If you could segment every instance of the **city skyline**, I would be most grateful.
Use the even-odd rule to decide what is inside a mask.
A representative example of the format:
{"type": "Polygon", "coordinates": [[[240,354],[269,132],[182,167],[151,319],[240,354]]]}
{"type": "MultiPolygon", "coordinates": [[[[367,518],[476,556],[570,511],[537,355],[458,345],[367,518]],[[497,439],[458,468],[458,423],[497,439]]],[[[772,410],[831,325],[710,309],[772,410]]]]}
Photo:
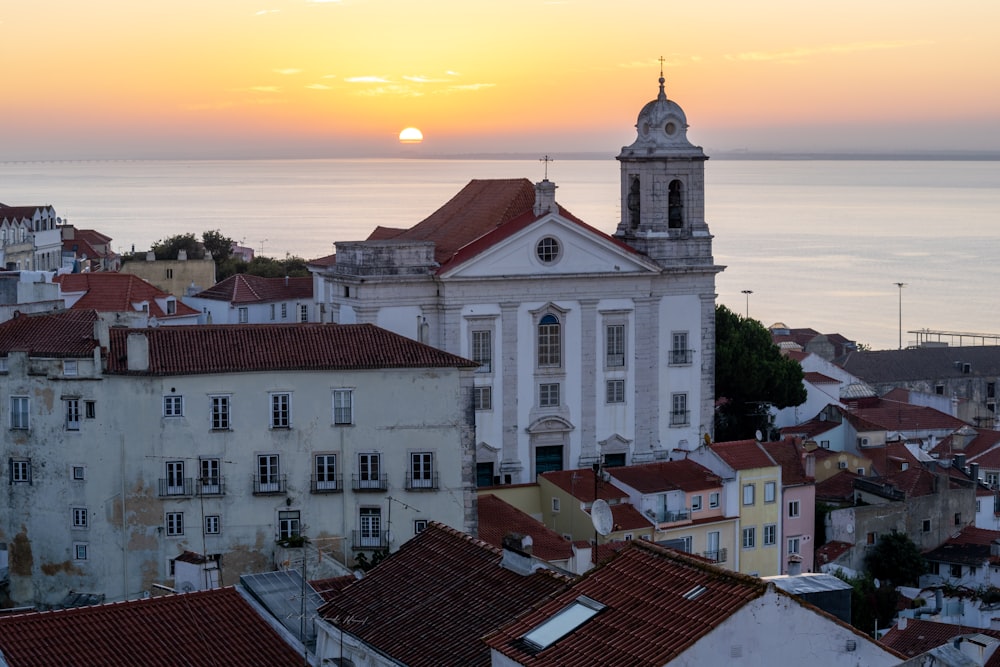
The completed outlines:
{"type": "Polygon", "coordinates": [[[667,94],[687,111],[692,139],[710,151],[856,152],[1000,151],[1000,87],[994,66],[1000,54],[992,32],[1000,17],[1000,5],[959,0],[944,13],[937,3],[799,3],[783,0],[743,3],[730,0],[698,5],[580,0],[520,0],[504,4],[439,1],[424,5],[390,0],[292,0],[147,3],[103,2],[84,4],[55,0],[45,3],[17,3],[0,10],[5,85],[10,95],[0,129],[4,161],[57,159],[424,156],[522,152],[612,152],[633,138],[622,121],[654,95],[662,57],[667,94]],[[425,138],[421,143],[399,143],[403,128],[418,128],[425,138]]]}

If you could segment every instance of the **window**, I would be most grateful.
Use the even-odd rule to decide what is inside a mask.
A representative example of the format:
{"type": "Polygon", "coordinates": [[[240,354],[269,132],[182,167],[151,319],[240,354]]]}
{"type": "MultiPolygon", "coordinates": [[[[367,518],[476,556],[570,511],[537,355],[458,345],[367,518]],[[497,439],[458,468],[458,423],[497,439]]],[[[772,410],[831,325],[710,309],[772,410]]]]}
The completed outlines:
{"type": "Polygon", "coordinates": [[[165,464],[165,486],[161,495],[185,495],[184,461],[167,461],[165,464]]]}
{"type": "Polygon", "coordinates": [[[418,519],[414,521],[414,536],[426,530],[429,522],[425,519],[418,519]]]}
{"type": "Polygon", "coordinates": [[[492,332],[489,330],[476,330],[472,332],[472,360],[479,364],[477,372],[484,373],[488,373],[492,372],[492,332]]]}
{"type": "Polygon", "coordinates": [[[693,540],[691,536],[681,536],[683,537],[677,538],[680,543],[680,550],[686,553],[692,553],[693,540]]]}
{"type": "Polygon", "coordinates": [[[544,472],[553,471],[558,471],[563,469],[563,446],[559,445],[551,445],[549,446],[539,446],[535,448],[535,472],[536,476],[544,472]]]}
{"type": "Polygon", "coordinates": [[[359,519],[360,525],[358,546],[362,548],[378,548],[382,546],[381,531],[381,508],[377,507],[362,507],[359,511],[359,519]]]}
{"type": "Polygon", "coordinates": [[[935,394],[938,395],[944,395],[944,391],[945,389],[944,385],[940,384],[939,384],[935,386],[935,394]]]}
{"type": "Polygon", "coordinates": [[[338,490],[337,463],[337,456],[334,454],[322,454],[315,456],[314,462],[315,486],[315,491],[331,491],[338,490]]]}
{"type": "Polygon", "coordinates": [[[183,417],[183,397],[178,395],[163,396],[163,417],[183,417]]]}
{"type": "Polygon", "coordinates": [[[559,383],[544,383],[539,385],[539,407],[556,407],[560,405],[560,387],[559,383]]]}
{"type": "Polygon", "coordinates": [[[492,410],[492,386],[476,386],[474,389],[474,409],[478,411],[485,411],[492,410]]]}
{"type": "Polygon", "coordinates": [[[298,306],[299,312],[299,321],[306,324],[309,320],[308,313],[308,304],[301,304],[298,306]]]}
{"type": "Polygon", "coordinates": [[[282,303],[281,306],[281,319],[287,319],[287,303],[282,303]]]}
{"type": "Polygon", "coordinates": [[[184,516],[183,512],[166,512],[166,536],[182,536],[184,533],[184,516]]]}
{"type": "Polygon", "coordinates": [[[800,516],[800,501],[796,500],[788,502],[788,518],[796,518],[800,516]]]}
{"type": "Polygon", "coordinates": [[[240,324],[248,323],[249,318],[248,317],[248,307],[239,307],[238,312],[238,320],[240,324]]]}
{"type": "Polygon", "coordinates": [[[96,401],[89,400],[84,402],[85,414],[86,419],[96,419],[96,401]]]}
{"type": "Polygon", "coordinates": [[[492,462],[477,462],[476,467],[476,487],[485,487],[492,486],[495,482],[499,484],[499,479],[495,480],[493,475],[494,463],[492,462]]]}
{"type": "Polygon", "coordinates": [[[410,480],[409,488],[422,489],[432,489],[437,487],[433,466],[433,454],[429,452],[410,453],[410,480]]]}
{"type": "Polygon", "coordinates": [[[713,509],[719,507],[720,503],[720,494],[717,492],[711,492],[709,498],[709,507],[713,509]]]}
{"type": "Polygon", "coordinates": [[[270,395],[271,401],[271,423],[270,425],[272,429],[285,429],[290,428],[290,405],[291,395],[288,393],[273,393],[270,395]]]}
{"type": "Polygon", "coordinates": [[[380,454],[376,453],[363,453],[358,455],[358,465],[359,469],[358,484],[358,489],[383,489],[382,477],[380,471],[380,454]]]}
{"type": "Polygon", "coordinates": [[[1000,481],[1000,473],[994,472],[987,472],[985,475],[985,480],[987,484],[993,487],[997,486],[1000,481]]]}
{"type": "Polygon", "coordinates": [[[76,529],[86,529],[88,526],[88,513],[86,507],[72,507],[71,511],[72,527],[76,529]]]}
{"type": "Polygon", "coordinates": [[[755,484],[744,484],[742,488],[743,494],[743,505],[753,505],[755,501],[755,484]]]}
{"type": "Polygon", "coordinates": [[[532,649],[533,653],[543,650],[577,629],[603,610],[606,606],[586,596],[579,596],[576,600],[522,636],[523,642],[532,649]]]}
{"type": "Polygon", "coordinates": [[[88,544],[84,543],[74,543],[73,548],[74,560],[80,561],[84,561],[88,559],[88,544]]]}
{"type": "Polygon", "coordinates": [[[792,537],[787,540],[787,552],[789,555],[794,554],[800,554],[800,537],[792,537]]]}
{"type": "Polygon", "coordinates": [[[720,562],[724,560],[720,551],[721,533],[718,531],[712,531],[707,533],[706,546],[707,548],[704,556],[709,559],[716,562],[720,562]]]}
{"type": "Polygon", "coordinates": [[[65,429],[71,431],[78,431],[80,428],[80,400],[75,398],[70,399],[64,399],[65,409],[65,429]]]}
{"type": "Polygon", "coordinates": [[[29,428],[29,411],[30,401],[29,397],[23,396],[10,396],[10,429],[21,429],[25,430],[29,428]]]}
{"type": "Polygon", "coordinates": [[[950,564],[950,574],[952,577],[959,578],[962,576],[962,566],[959,564],[950,564]]]}
{"type": "Polygon", "coordinates": [[[296,510],[278,511],[278,540],[285,540],[301,536],[300,511],[296,510]]]}
{"type": "Polygon", "coordinates": [[[78,376],[78,360],[63,360],[63,376],[78,376]]]}
{"type": "Polygon", "coordinates": [[[71,476],[73,481],[84,481],[86,478],[86,470],[85,466],[79,465],[74,465],[71,469],[71,476]]]}
{"type": "Polygon", "coordinates": [[[692,496],[691,507],[692,511],[700,511],[702,508],[702,495],[696,495],[692,496]]]}
{"type": "Polygon", "coordinates": [[[687,405],[687,393],[672,393],[671,404],[670,426],[688,425],[689,419],[687,405]]]}
{"type": "Polygon", "coordinates": [[[768,524],[763,527],[763,546],[772,546],[776,544],[776,531],[777,527],[776,524],[768,524]]]}
{"type": "Polygon", "coordinates": [[[826,449],[830,449],[830,441],[828,440],[821,440],[819,444],[821,448],[826,449]]]}
{"type": "Polygon", "coordinates": [[[544,237],[536,244],[536,255],[540,261],[547,264],[555,262],[559,258],[560,250],[559,242],[554,237],[544,237]]]}
{"type": "Polygon", "coordinates": [[[606,367],[621,367],[625,366],[625,326],[621,324],[606,325],[606,367]]]}
{"type": "Polygon", "coordinates": [[[764,503],[771,503],[775,502],[776,498],[776,482],[765,482],[765,488],[764,503]]]}
{"type": "Polygon", "coordinates": [[[744,528],[742,532],[742,547],[745,549],[750,549],[755,548],[755,542],[756,538],[755,531],[755,527],[750,527],[748,528],[744,528]]]}
{"type": "Polygon", "coordinates": [[[559,319],[551,313],[543,316],[539,322],[537,333],[537,343],[538,367],[559,367],[561,363],[561,333],[559,319]]]}
{"type": "Polygon", "coordinates": [[[271,303],[269,311],[270,311],[270,320],[274,321],[276,318],[276,308],[275,304],[271,303]]]}
{"type": "Polygon", "coordinates": [[[173,277],[173,270],[172,268],[169,268],[165,269],[165,278],[169,280],[174,278],[173,277]]]}
{"type": "Polygon", "coordinates": [[[349,389],[337,389],[333,391],[333,421],[334,425],[349,425],[353,424],[353,390],[349,389]]]}
{"type": "Polygon", "coordinates": [[[218,396],[211,396],[211,426],[212,430],[229,430],[231,427],[230,414],[230,397],[226,395],[220,395],[218,396]]]}
{"type": "Polygon", "coordinates": [[[263,494],[270,493],[279,493],[283,490],[279,470],[279,459],[278,455],[257,455],[257,487],[254,492],[263,494]]]}
{"type": "Polygon", "coordinates": [[[674,332],[672,335],[672,346],[670,352],[669,365],[681,365],[690,364],[692,360],[691,352],[688,348],[688,332],[674,332]]]}
{"type": "Polygon", "coordinates": [[[5,355],[4,357],[0,357],[0,373],[5,373],[9,372],[8,359],[5,355]]]}
{"type": "Polygon", "coordinates": [[[608,380],[606,383],[606,402],[610,404],[615,403],[623,403],[625,400],[625,381],[622,379],[618,379],[614,380],[608,380]]]}
{"type": "Polygon", "coordinates": [[[866,534],[866,546],[873,546],[877,543],[878,537],[877,532],[872,531],[866,534]]]}
{"type": "Polygon", "coordinates": [[[556,497],[551,497],[551,507],[553,513],[559,513],[561,510],[561,505],[560,498],[556,497]]]}
{"type": "Polygon", "coordinates": [[[954,516],[954,526],[958,526],[962,525],[961,514],[962,513],[955,513],[954,516]]]}
{"type": "Polygon", "coordinates": [[[221,519],[220,515],[206,515],[204,521],[204,530],[205,534],[221,534],[221,519]]]}
{"type": "MultiPolygon", "coordinates": [[[[865,468],[861,467],[859,467],[858,469],[857,467],[857,472],[858,476],[863,477],[865,476],[865,468]]],[[[903,461],[901,470],[906,470],[908,467],[908,463],[904,462],[903,461]]]]}
{"type": "Polygon", "coordinates": [[[200,487],[200,493],[203,495],[218,495],[222,494],[221,464],[220,459],[214,458],[204,458],[199,461],[200,471],[199,483],[200,487]]]}
{"type": "Polygon", "coordinates": [[[176,314],[176,299],[170,299],[166,301],[166,315],[172,315],[176,314]]]}
{"type": "Polygon", "coordinates": [[[27,459],[10,459],[9,463],[10,467],[10,484],[32,484],[31,467],[31,462],[27,459]]]}

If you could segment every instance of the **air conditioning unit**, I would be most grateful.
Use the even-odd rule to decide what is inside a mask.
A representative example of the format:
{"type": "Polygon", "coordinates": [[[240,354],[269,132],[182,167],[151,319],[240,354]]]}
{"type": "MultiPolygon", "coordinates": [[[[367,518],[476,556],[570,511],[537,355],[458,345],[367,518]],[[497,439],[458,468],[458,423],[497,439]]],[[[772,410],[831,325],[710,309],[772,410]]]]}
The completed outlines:
{"type": "Polygon", "coordinates": [[[847,469],[848,467],[848,462],[844,461],[839,461],[838,464],[838,468],[841,469],[847,469]]]}
{"type": "Polygon", "coordinates": [[[858,441],[858,446],[861,447],[865,447],[869,446],[869,438],[867,437],[859,437],[857,441],[858,441]]]}

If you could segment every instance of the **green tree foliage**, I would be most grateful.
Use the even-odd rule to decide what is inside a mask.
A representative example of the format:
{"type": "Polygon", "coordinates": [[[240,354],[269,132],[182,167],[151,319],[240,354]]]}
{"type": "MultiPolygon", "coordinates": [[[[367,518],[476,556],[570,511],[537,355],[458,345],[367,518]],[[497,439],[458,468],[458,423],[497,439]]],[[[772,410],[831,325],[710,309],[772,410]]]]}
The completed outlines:
{"type": "Polygon", "coordinates": [[[193,233],[176,235],[154,242],[151,248],[157,260],[176,260],[180,250],[185,250],[187,254],[187,259],[200,259],[204,258],[204,248],[198,241],[193,233]]]}
{"type": "Polygon", "coordinates": [[[899,593],[893,586],[883,584],[881,580],[876,588],[874,577],[866,571],[854,577],[847,576],[841,570],[837,570],[833,573],[839,578],[851,585],[852,589],[851,598],[851,620],[853,626],[866,633],[874,633],[876,627],[885,629],[892,625],[896,612],[899,599],[899,593]]]}
{"type": "Polygon", "coordinates": [[[292,255],[282,260],[257,255],[246,267],[245,273],[265,277],[302,277],[310,275],[304,259],[292,255]]]}
{"type": "Polygon", "coordinates": [[[209,253],[219,267],[228,261],[232,253],[233,239],[225,236],[218,230],[203,231],[202,237],[202,241],[205,251],[209,253]]]}
{"type": "Polygon", "coordinates": [[[801,365],[793,359],[783,356],[773,342],[769,331],[758,321],[745,318],[721,305],[716,308],[716,393],[719,405],[716,411],[715,436],[717,441],[751,438],[757,429],[767,433],[769,422],[769,410],[771,406],[781,409],[802,404],[807,398],[801,365]]]}
{"type": "Polygon", "coordinates": [[[905,533],[894,531],[890,533],[880,536],[876,544],[866,556],[865,565],[871,576],[893,587],[900,586],[914,586],[918,584],[919,576],[927,571],[926,563],[918,548],[905,533]]]}

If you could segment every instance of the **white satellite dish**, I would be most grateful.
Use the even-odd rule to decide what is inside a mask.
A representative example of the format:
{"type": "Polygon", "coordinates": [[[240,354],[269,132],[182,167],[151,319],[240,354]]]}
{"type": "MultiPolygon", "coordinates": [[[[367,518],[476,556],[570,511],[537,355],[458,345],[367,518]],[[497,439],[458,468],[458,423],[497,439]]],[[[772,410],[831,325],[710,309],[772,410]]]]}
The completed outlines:
{"type": "Polygon", "coordinates": [[[595,529],[600,535],[605,536],[611,532],[613,528],[613,517],[611,509],[607,502],[602,499],[594,500],[591,511],[591,517],[595,529]]]}
{"type": "Polygon", "coordinates": [[[762,439],[762,433],[759,429],[755,431],[755,437],[758,442],[763,440],[762,439]]]}

